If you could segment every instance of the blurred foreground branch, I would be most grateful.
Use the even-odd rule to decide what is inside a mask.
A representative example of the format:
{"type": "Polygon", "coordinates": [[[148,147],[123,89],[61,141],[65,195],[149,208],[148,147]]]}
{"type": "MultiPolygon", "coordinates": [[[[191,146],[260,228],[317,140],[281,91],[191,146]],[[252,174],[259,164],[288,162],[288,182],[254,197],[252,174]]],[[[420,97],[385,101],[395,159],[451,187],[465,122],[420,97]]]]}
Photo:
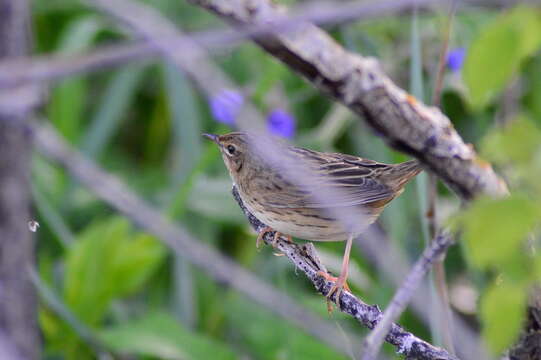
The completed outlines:
{"type": "MultiPolygon", "coordinates": [[[[479,194],[499,195],[507,193],[506,185],[495,173],[489,164],[480,160],[472,147],[464,143],[448,119],[439,109],[425,105],[395,85],[382,70],[378,62],[373,58],[365,57],[348,52],[325,32],[312,24],[305,22],[296,25],[295,29],[285,34],[276,34],[259,37],[254,39],[261,47],[307,79],[315,86],[350,108],[355,113],[365,119],[370,126],[392,147],[416,157],[435,173],[463,199],[470,199],[479,194]]],[[[268,25],[285,18],[285,9],[267,0],[189,0],[193,3],[214,13],[237,26],[264,24],[268,25]]]]}
{"type": "Polygon", "coordinates": [[[374,330],[365,340],[365,347],[363,353],[363,360],[375,360],[381,346],[394,321],[403,313],[422,280],[434,263],[440,259],[445,253],[448,248],[453,242],[452,238],[449,232],[441,231],[433,240],[425,250],[393,297],[381,320],[374,329],[374,330]]]}
{"type": "MultiPolygon", "coordinates": [[[[335,294],[330,298],[337,303],[341,311],[352,316],[363,325],[370,329],[377,329],[379,324],[384,320],[384,326],[379,330],[384,332],[382,339],[395,346],[399,354],[403,354],[410,359],[458,359],[443,349],[435,347],[403,329],[398,324],[387,321],[404,310],[405,306],[411,297],[419,282],[426,273],[434,260],[444,253],[451,243],[450,238],[442,236],[439,240],[435,241],[433,246],[427,249],[408,277],[403,286],[392,301],[390,314],[385,317],[377,305],[369,305],[363,302],[348,291],[343,291],[337,300],[335,294]]],[[[318,275],[318,271],[327,271],[321,263],[312,244],[308,243],[301,245],[291,243],[281,237],[277,244],[276,248],[286,255],[309,279],[323,296],[327,296],[333,283],[327,281],[318,275]]],[[[232,191],[234,197],[252,226],[259,233],[267,226],[261,222],[245,207],[235,185],[232,191]]],[[[264,237],[264,241],[269,245],[273,242],[275,232],[267,232],[264,237]]]]}
{"type": "Polygon", "coordinates": [[[299,305],[292,299],[264,282],[231,260],[221,255],[204,243],[194,239],[181,227],[172,223],[157,210],[149,206],[132,192],[117,178],[105,172],[66,144],[50,126],[28,123],[36,149],[43,155],[65,167],[74,178],[94,192],[97,196],[149,233],[154,235],[171,248],[176,254],[185,258],[205,271],[214,279],[228,285],[279,315],[338,351],[349,355],[343,335],[338,333],[334,326],[315,316],[299,305]]]}
{"type": "MultiPolygon", "coordinates": [[[[414,7],[430,10],[445,3],[443,0],[418,0],[396,1],[396,0],[342,3],[338,7],[333,0],[312,2],[297,7],[288,18],[272,24],[257,24],[245,26],[239,31],[220,29],[188,34],[191,39],[209,50],[228,48],[235,46],[251,37],[264,35],[278,31],[287,31],[300,22],[307,21],[320,25],[344,24],[349,21],[359,21],[403,13],[407,13],[414,7]]],[[[102,71],[109,67],[116,66],[135,61],[153,59],[159,55],[159,49],[151,43],[146,41],[140,41],[130,44],[113,45],[78,54],[57,54],[37,56],[30,58],[19,58],[15,61],[0,61],[0,87],[8,87],[22,82],[57,81],[75,74],[85,73],[95,71],[102,71]]],[[[463,0],[459,3],[468,6],[479,6],[491,8],[503,8],[515,5],[521,0],[463,0]]],[[[185,41],[182,36],[162,38],[163,42],[172,50],[182,52],[185,41]]]]}

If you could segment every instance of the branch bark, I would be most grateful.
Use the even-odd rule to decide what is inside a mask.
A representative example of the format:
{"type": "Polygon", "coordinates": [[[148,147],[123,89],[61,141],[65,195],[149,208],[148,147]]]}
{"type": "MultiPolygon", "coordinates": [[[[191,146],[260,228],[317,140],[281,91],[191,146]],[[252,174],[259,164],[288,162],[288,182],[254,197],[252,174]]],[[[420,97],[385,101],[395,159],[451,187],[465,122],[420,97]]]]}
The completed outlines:
{"type": "Polygon", "coordinates": [[[381,320],[370,335],[365,340],[365,345],[363,353],[363,360],[375,360],[386,334],[388,333],[393,323],[402,313],[405,310],[413,295],[419,286],[421,281],[432,266],[447,250],[449,246],[453,243],[450,233],[443,231],[438,234],[425,250],[393,297],[381,320]]]}
{"type": "MultiPolygon", "coordinates": [[[[279,59],[322,91],[330,95],[361,117],[392,147],[416,157],[438,176],[462,198],[468,200],[479,194],[500,195],[507,193],[506,185],[495,173],[490,165],[479,158],[471,146],[464,143],[447,117],[434,107],[428,107],[395,85],[385,74],[375,59],[348,52],[321,29],[309,23],[299,23],[295,28],[286,34],[277,34],[254,38],[254,41],[269,53],[279,59]]],[[[190,0],[191,2],[212,12],[229,22],[237,26],[261,24],[270,24],[285,18],[285,10],[277,5],[266,0],[190,0]]]]}
{"type": "MultiPolygon", "coordinates": [[[[380,329],[388,334],[381,338],[396,347],[398,353],[404,355],[409,359],[458,359],[453,355],[420,339],[413,334],[406,331],[397,324],[388,321],[389,317],[385,317],[377,305],[368,305],[344,289],[337,300],[335,294],[330,298],[337,303],[341,311],[352,316],[364,326],[370,329],[374,329],[384,320],[384,328],[380,329]]],[[[327,281],[318,275],[318,271],[328,272],[319,259],[311,242],[301,245],[291,243],[281,237],[276,248],[286,255],[308,278],[322,295],[327,296],[333,283],[327,281]]],[[[421,261],[417,263],[408,280],[404,283],[403,290],[395,299],[395,310],[402,311],[412,294],[411,290],[416,288],[420,280],[429,268],[434,259],[443,254],[451,242],[449,237],[442,237],[433,243],[436,244],[426,251],[421,261]]],[[[258,220],[245,206],[235,186],[234,185],[232,192],[235,199],[252,226],[259,233],[267,226],[258,220]]],[[[273,242],[275,232],[267,232],[264,237],[264,241],[269,245],[273,242]]],[[[391,317],[395,312],[390,313],[391,317]]]]}
{"type": "MultiPolygon", "coordinates": [[[[28,135],[19,124],[25,121],[36,99],[32,87],[20,86],[8,90],[0,91],[0,301],[0,332],[2,352],[9,351],[9,358],[20,359],[38,359],[40,352],[40,342],[37,324],[37,304],[34,290],[26,272],[21,269],[34,265],[34,243],[32,234],[28,228],[28,223],[31,219],[29,194],[30,146],[28,135]]],[[[24,0],[0,0],[0,58],[4,59],[24,55],[28,52],[29,24],[28,3],[24,0]]]]}

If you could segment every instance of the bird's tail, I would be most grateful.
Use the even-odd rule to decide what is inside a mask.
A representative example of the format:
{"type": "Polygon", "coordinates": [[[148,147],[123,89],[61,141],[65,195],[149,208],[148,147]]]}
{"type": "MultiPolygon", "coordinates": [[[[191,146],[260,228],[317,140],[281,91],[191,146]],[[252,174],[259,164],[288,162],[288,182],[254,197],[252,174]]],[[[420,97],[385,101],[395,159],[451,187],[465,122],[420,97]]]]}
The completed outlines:
{"type": "Polygon", "coordinates": [[[397,164],[390,169],[389,177],[394,186],[398,188],[402,187],[414,177],[422,171],[423,169],[419,161],[415,160],[410,160],[405,162],[397,164]]]}

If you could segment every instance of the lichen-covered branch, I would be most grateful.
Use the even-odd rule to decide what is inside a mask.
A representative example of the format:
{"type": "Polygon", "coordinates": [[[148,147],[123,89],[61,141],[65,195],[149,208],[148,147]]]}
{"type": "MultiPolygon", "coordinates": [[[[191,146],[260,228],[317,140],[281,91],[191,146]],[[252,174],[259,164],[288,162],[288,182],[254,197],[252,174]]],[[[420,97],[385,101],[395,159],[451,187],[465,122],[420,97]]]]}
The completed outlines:
{"type": "MultiPolygon", "coordinates": [[[[327,281],[317,274],[320,270],[327,272],[324,266],[320,261],[311,242],[301,245],[290,243],[284,239],[280,238],[277,243],[276,248],[283,253],[294,263],[295,267],[303,272],[322,295],[326,296],[333,284],[327,281]]],[[[398,353],[404,355],[409,359],[436,359],[441,360],[457,358],[443,349],[434,346],[420,339],[393,322],[384,340],[396,347],[398,353]]],[[[338,304],[341,311],[352,316],[363,325],[370,329],[374,329],[383,318],[383,314],[377,305],[368,305],[347,291],[342,291],[337,302],[334,293],[330,299],[338,304]]],[[[262,231],[266,226],[247,210],[243,202],[235,186],[234,185],[232,192],[235,199],[248,219],[252,227],[258,232],[262,231]]],[[[267,232],[263,240],[268,244],[272,243],[274,236],[274,232],[267,232]]],[[[442,254],[449,244],[446,241],[444,247],[438,246],[436,254],[442,254]]],[[[434,260],[434,256],[425,265],[434,260]]]]}
{"type": "MultiPolygon", "coordinates": [[[[434,107],[428,107],[394,84],[384,73],[376,59],[361,56],[347,51],[334,40],[324,31],[312,24],[303,22],[287,33],[262,36],[253,38],[262,48],[282,61],[293,70],[302,75],[319,89],[335,98],[361,117],[394,148],[416,157],[435,173],[462,198],[469,199],[479,194],[500,195],[507,192],[505,183],[497,176],[490,165],[479,158],[471,146],[464,143],[447,117],[434,107]]],[[[211,11],[226,20],[238,26],[261,24],[270,24],[286,17],[285,9],[268,0],[189,0],[193,3],[211,11]]]]}

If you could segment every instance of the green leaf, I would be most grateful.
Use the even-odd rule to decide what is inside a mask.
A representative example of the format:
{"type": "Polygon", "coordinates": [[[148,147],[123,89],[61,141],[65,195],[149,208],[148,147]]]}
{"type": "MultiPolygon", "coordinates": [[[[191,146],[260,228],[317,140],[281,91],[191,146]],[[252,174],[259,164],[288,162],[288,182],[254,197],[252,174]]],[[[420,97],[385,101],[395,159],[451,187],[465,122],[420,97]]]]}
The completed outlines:
{"type": "Polygon", "coordinates": [[[516,164],[522,164],[529,163],[535,155],[541,148],[541,130],[531,121],[525,117],[521,116],[511,122],[503,129],[498,128],[485,136],[481,144],[481,154],[488,160],[500,163],[505,163],[512,162],[516,164]]]}
{"type": "Polygon", "coordinates": [[[483,325],[483,329],[482,333],[490,349],[497,355],[513,344],[517,337],[522,326],[524,320],[526,309],[526,297],[527,291],[525,287],[509,281],[504,281],[503,283],[492,285],[485,293],[481,300],[481,318],[483,325]]]}
{"type": "Polygon", "coordinates": [[[481,198],[475,201],[460,217],[459,221],[464,227],[464,242],[467,249],[467,254],[474,265],[482,269],[493,268],[499,269],[514,262],[521,261],[522,257],[522,245],[528,233],[532,231],[539,219],[540,210],[538,204],[524,196],[516,195],[501,199],[481,198]]]}
{"type": "Polygon", "coordinates": [[[164,258],[165,251],[162,245],[156,240],[148,235],[142,234],[132,234],[129,223],[123,219],[116,216],[107,220],[94,223],[89,226],[78,236],[78,240],[71,246],[67,254],[66,263],[66,274],[64,286],[65,301],[74,312],[78,316],[89,325],[97,325],[103,317],[111,301],[115,298],[126,295],[137,290],[152,273],[164,258]]]}
{"type": "Polygon", "coordinates": [[[524,74],[527,74],[527,80],[525,83],[525,90],[524,103],[525,107],[530,113],[532,118],[539,124],[541,121],[541,56],[538,56],[533,59],[524,70],[524,74]]]}
{"type": "MultiPolygon", "coordinates": [[[[53,90],[49,107],[49,118],[66,138],[71,141],[75,141],[78,136],[83,117],[87,93],[87,84],[83,77],[79,76],[68,79],[62,82],[53,90]]],[[[89,15],[74,19],[64,31],[58,47],[58,52],[65,54],[70,54],[79,52],[89,47],[102,27],[102,23],[99,18],[93,15],[89,15]]]]}
{"type": "Polygon", "coordinates": [[[117,352],[138,355],[152,356],[164,359],[194,360],[203,359],[229,360],[237,358],[233,351],[224,344],[197,333],[191,332],[180,325],[172,316],[162,312],[157,312],[136,320],[101,331],[100,336],[102,340],[117,352]]]}
{"type": "Polygon", "coordinates": [[[144,74],[144,68],[139,65],[131,65],[123,68],[113,75],[99,102],[99,105],[90,123],[85,132],[81,147],[83,152],[88,156],[93,158],[98,157],[104,150],[118,130],[122,122],[126,118],[126,114],[130,109],[131,105],[144,74]]]}
{"type": "Polygon", "coordinates": [[[165,85],[170,116],[172,135],[171,147],[173,164],[172,167],[172,187],[177,188],[182,185],[194,167],[198,162],[202,152],[202,143],[199,107],[198,107],[196,95],[194,91],[193,86],[186,75],[181,72],[172,64],[166,63],[163,68],[163,74],[165,85]]]}
{"type": "Polygon", "coordinates": [[[162,244],[156,240],[153,236],[141,233],[136,235],[132,240],[128,240],[123,243],[119,242],[118,251],[114,253],[113,267],[114,291],[114,296],[125,296],[138,290],[156,269],[165,255],[165,250],[162,244]]]}
{"type": "MultiPolygon", "coordinates": [[[[319,359],[347,359],[343,355],[338,353],[320,340],[310,336],[272,314],[267,310],[236,296],[229,296],[226,301],[228,321],[237,332],[238,342],[260,356],[257,358],[263,360],[286,359],[304,360],[319,359]]],[[[324,304],[320,303],[320,309],[324,309],[324,304]]]]}
{"type": "Polygon", "coordinates": [[[505,85],[518,69],[523,60],[535,52],[541,44],[541,15],[538,9],[526,6],[519,6],[511,11],[500,16],[483,28],[477,38],[473,40],[466,59],[463,72],[464,80],[469,90],[469,96],[470,102],[474,108],[482,108],[497,93],[503,89],[505,85]]]}

